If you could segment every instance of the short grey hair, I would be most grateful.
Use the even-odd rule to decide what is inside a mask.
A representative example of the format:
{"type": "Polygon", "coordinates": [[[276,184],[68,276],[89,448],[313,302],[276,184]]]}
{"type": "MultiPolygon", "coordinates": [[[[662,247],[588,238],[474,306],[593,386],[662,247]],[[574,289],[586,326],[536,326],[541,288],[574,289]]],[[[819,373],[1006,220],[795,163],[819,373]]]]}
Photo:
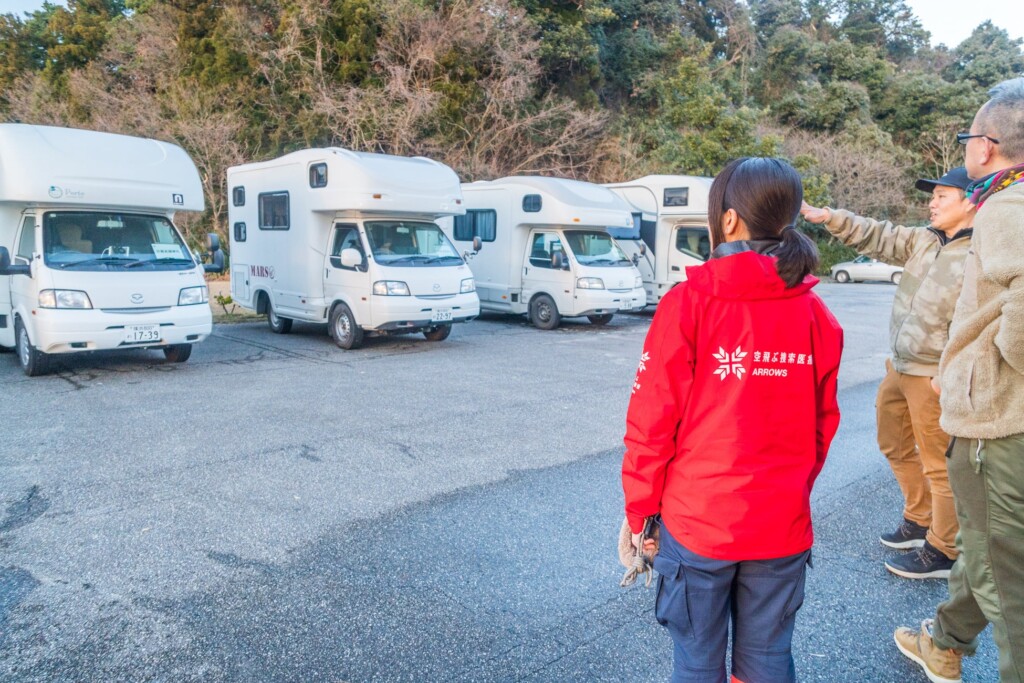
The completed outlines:
{"type": "Polygon", "coordinates": [[[990,99],[979,112],[978,125],[986,128],[983,132],[999,140],[998,150],[1001,155],[1016,164],[1024,162],[1024,76],[1000,82],[989,90],[990,99]]]}

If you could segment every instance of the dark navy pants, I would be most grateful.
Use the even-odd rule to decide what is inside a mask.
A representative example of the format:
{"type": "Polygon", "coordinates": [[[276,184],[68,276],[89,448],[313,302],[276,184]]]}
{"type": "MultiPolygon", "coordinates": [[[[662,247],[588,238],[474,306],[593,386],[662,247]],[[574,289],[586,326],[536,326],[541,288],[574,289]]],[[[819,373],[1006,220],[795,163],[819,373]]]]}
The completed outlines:
{"type": "Polygon", "coordinates": [[[792,683],[796,680],[791,648],[796,612],[803,603],[806,568],[810,559],[810,551],[778,559],[739,561],[716,560],[697,555],[679,544],[662,524],[659,551],[653,564],[659,574],[655,610],[657,621],[668,628],[674,643],[673,683],[724,683],[727,679],[725,661],[730,620],[733,628],[732,674],[741,683],[792,683]]]}

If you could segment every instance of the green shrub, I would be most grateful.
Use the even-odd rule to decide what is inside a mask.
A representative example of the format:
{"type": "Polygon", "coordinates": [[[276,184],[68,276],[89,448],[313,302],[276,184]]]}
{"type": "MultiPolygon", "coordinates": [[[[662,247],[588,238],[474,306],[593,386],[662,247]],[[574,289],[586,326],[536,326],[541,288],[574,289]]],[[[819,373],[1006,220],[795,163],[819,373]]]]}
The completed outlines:
{"type": "Polygon", "coordinates": [[[854,259],[858,255],[856,251],[850,247],[843,244],[836,239],[831,237],[825,237],[816,239],[816,242],[820,256],[820,262],[818,271],[818,275],[829,276],[832,267],[837,263],[854,259]]]}

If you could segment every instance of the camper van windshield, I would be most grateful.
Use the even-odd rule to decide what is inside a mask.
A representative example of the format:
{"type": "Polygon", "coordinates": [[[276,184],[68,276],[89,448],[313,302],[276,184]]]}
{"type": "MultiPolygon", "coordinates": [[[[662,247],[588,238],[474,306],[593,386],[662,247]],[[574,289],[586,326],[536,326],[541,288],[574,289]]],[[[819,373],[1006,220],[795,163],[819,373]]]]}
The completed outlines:
{"type": "Polygon", "coordinates": [[[172,224],[163,216],[93,212],[47,212],[43,222],[43,248],[45,263],[52,268],[92,271],[118,271],[138,268],[152,270],[178,270],[195,268],[195,262],[172,224]]]}
{"type": "Polygon", "coordinates": [[[597,231],[565,230],[566,241],[577,260],[582,265],[627,267],[633,264],[607,233],[597,231]]]}
{"type": "Polygon", "coordinates": [[[408,221],[366,221],[365,226],[366,234],[375,260],[382,265],[447,266],[462,263],[462,259],[452,244],[436,224],[428,222],[408,221]]]}

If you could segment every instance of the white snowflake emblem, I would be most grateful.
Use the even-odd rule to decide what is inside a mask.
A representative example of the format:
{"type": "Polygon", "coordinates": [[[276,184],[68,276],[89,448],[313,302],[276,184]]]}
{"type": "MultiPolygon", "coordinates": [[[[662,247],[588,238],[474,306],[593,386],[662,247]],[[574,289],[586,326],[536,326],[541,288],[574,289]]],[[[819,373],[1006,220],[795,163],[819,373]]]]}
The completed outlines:
{"type": "Polygon", "coordinates": [[[644,351],[641,357],[638,368],[638,374],[646,370],[646,362],[650,360],[650,356],[649,352],[644,351]]]}
{"type": "Polygon", "coordinates": [[[747,356],[747,353],[742,351],[739,347],[731,354],[726,351],[723,347],[720,347],[718,352],[712,355],[720,364],[713,374],[719,375],[723,382],[728,375],[733,374],[740,379],[746,370],[742,363],[743,359],[747,356]]]}
{"type": "Polygon", "coordinates": [[[636,375],[631,391],[631,394],[635,394],[641,387],[639,380],[640,374],[646,370],[646,364],[650,359],[650,354],[644,350],[641,357],[636,375]]]}

